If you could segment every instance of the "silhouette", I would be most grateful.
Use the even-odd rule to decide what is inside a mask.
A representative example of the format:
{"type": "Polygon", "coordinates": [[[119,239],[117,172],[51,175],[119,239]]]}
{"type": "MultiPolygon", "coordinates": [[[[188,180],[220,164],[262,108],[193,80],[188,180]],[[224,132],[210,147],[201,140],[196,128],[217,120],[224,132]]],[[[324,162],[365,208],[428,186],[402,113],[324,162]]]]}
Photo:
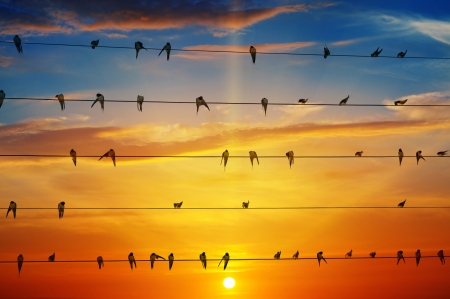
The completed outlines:
{"type": "Polygon", "coordinates": [[[436,154],[439,156],[443,156],[447,155],[448,150],[444,151],[441,151],[436,154]]]}
{"type": "Polygon", "coordinates": [[[268,99],[264,98],[261,100],[261,103],[265,113],[265,117],[266,116],[268,101],[268,99]]]}
{"type": "Polygon", "coordinates": [[[417,166],[418,164],[420,159],[424,159],[422,160],[426,161],[424,157],[422,155],[422,151],[417,151],[416,154],[417,166]]]}
{"type": "Polygon", "coordinates": [[[249,204],[249,200],[248,202],[243,202],[242,205],[243,208],[248,209],[249,204]]]}
{"type": "Polygon", "coordinates": [[[93,50],[94,49],[99,45],[99,40],[94,40],[91,42],[91,46],[93,50]]]}
{"type": "Polygon", "coordinates": [[[255,64],[256,58],[256,49],[252,46],[251,45],[249,51],[250,53],[252,58],[253,64],[255,64]]]}
{"type": "Polygon", "coordinates": [[[102,112],[104,111],[104,100],[105,100],[103,95],[99,93],[96,94],[97,98],[96,99],[91,106],[91,108],[97,103],[95,102],[99,102],[101,106],[102,112]]]}
{"type": "Polygon", "coordinates": [[[174,256],[173,253],[171,253],[168,258],[169,260],[169,269],[170,271],[173,265],[174,260],[174,256]]]}
{"type": "Polygon", "coordinates": [[[137,107],[138,111],[142,112],[142,106],[144,101],[144,97],[140,95],[138,95],[137,98],[137,107]]]}
{"type": "Polygon", "coordinates": [[[154,253],[153,252],[150,256],[151,269],[153,269],[154,264],[155,260],[160,258],[161,259],[165,260],[165,258],[154,253]]]}
{"type": "Polygon", "coordinates": [[[376,254],[376,252],[371,252],[369,255],[373,258],[375,258],[376,254]]]}
{"type": "Polygon", "coordinates": [[[98,256],[97,259],[98,265],[100,270],[103,266],[104,268],[104,262],[102,256],[98,256]]]}
{"type": "Polygon", "coordinates": [[[224,261],[224,270],[226,269],[229,259],[230,258],[228,253],[225,253],[225,254],[220,262],[218,266],[220,266],[221,262],[224,261]]]}
{"type": "Polygon", "coordinates": [[[355,156],[361,157],[363,153],[363,151],[359,151],[355,153],[355,156]]]}
{"type": "Polygon", "coordinates": [[[222,162],[224,162],[224,172],[225,170],[229,156],[229,154],[228,150],[226,150],[222,153],[222,157],[220,165],[222,165],[222,162]]]}
{"type": "Polygon", "coordinates": [[[63,94],[59,94],[55,96],[58,100],[61,106],[61,111],[65,110],[64,94],[63,96],[63,94]]]}
{"type": "Polygon", "coordinates": [[[256,157],[256,159],[259,166],[259,160],[257,155],[255,151],[249,151],[250,161],[251,159],[252,168],[253,170],[253,161],[256,157]]]}
{"type": "Polygon", "coordinates": [[[13,39],[15,45],[18,52],[21,54],[23,53],[22,45],[21,44],[21,40],[19,36],[17,35],[15,35],[15,37],[13,39]]]}
{"type": "Polygon", "coordinates": [[[104,155],[99,158],[99,162],[103,157],[111,157],[111,158],[113,162],[114,166],[116,166],[115,155],[115,151],[112,149],[109,150],[109,151],[104,154],[104,155]]]}
{"type": "Polygon", "coordinates": [[[204,252],[200,254],[200,259],[202,263],[202,267],[206,270],[207,265],[207,261],[205,252],[204,252]]]}
{"type": "Polygon", "coordinates": [[[0,107],[1,107],[3,103],[6,96],[4,91],[2,90],[0,90],[0,107]]]}
{"type": "Polygon", "coordinates": [[[131,270],[133,270],[133,264],[134,262],[134,267],[137,268],[136,261],[134,256],[132,252],[128,255],[128,259],[130,264],[131,270]]]}
{"type": "Polygon", "coordinates": [[[347,97],[340,101],[339,106],[341,106],[346,105],[349,98],[349,94],[347,97]]]}
{"type": "Polygon", "coordinates": [[[438,252],[438,256],[440,260],[442,265],[445,265],[445,259],[443,250],[441,250],[438,252]]]}
{"type": "Polygon", "coordinates": [[[404,105],[407,101],[409,99],[404,99],[406,100],[399,100],[394,102],[394,103],[396,106],[399,105],[404,105]]]}
{"type": "Polygon", "coordinates": [[[22,267],[23,261],[24,259],[22,254],[19,254],[18,258],[17,256],[18,268],[19,276],[20,278],[20,274],[22,267]]]}
{"type": "Polygon", "coordinates": [[[352,250],[350,250],[347,254],[346,252],[345,258],[351,258],[352,256],[352,250]]]}
{"type": "Polygon", "coordinates": [[[299,253],[299,251],[298,251],[293,255],[293,259],[295,260],[298,259],[299,253]]]}
{"type": "Polygon", "coordinates": [[[298,103],[303,104],[304,104],[308,101],[308,97],[307,99],[300,99],[299,98],[298,103]]]}
{"type": "Polygon", "coordinates": [[[420,249],[418,249],[415,254],[416,262],[416,266],[418,266],[420,262],[421,256],[421,254],[420,249]]]}
{"type": "Polygon", "coordinates": [[[371,57],[378,57],[380,53],[381,53],[383,49],[379,50],[379,46],[371,55],[371,57]]]}
{"type": "Polygon", "coordinates": [[[167,61],[169,61],[170,53],[171,49],[171,45],[168,41],[164,47],[163,47],[158,56],[159,57],[164,50],[167,52],[167,61]]]}
{"type": "Polygon", "coordinates": [[[48,261],[50,262],[54,262],[55,260],[55,253],[52,254],[52,255],[48,257],[48,261]]]}
{"type": "Polygon", "coordinates": [[[402,149],[400,148],[398,152],[399,162],[400,167],[403,159],[403,157],[404,155],[402,149]]]}
{"type": "Polygon", "coordinates": [[[174,203],[174,208],[176,208],[180,209],[183,203],[183,201],[179,203],[174,203]]]}
{"type": "Polygon", "coordinates": [[[322,260],[326,263],[327,263],[324,257],[323,256],[323,252],[321,251],[317,253],[317,257],[319,265],[320,268],[320,261],[322,260]]]}
{"type": "Polygon", "coordinates": [[[197,113],[198,115],[199,107],[203,105],[207,107],[206,108],[210,111],[210,110],[206,102],[203,98],[201,95],[200,97],[196,98],[197,113]]]}
{"type": "Polygon", "coordinates": [[[135,42],[136,55],[136,59],[137,59],[139,51],[142,49],[146,50],[147,52],[147,50],[140,41],[136,41],[138,42],[135,42]]]}
{"type": "Polygon", "coordinates": [[[403,262],[406,263],[404,258],[403,255],[403,251],[398,251],[397,254],[398,261],[397,262],[397,266],[400,260],[401,260],[405,261],[403,262]]]}
{"type": "Polygon", "coordinates": [[[60,202],[58,205],[59,219],[63,218],[64,214],[65,202],[60,202]]]}
{"type": "Polygon", "coordinates": [[[286,153],[286,155],[289,161],[290,169],[293,163],[294,165],[294,152],[292,151],[290,151],[286,153]]]}
{"type": "Polygon", "coordinates": [[[327,46],[325,44],[324,51],[324,59],[325,59],[331,54],[327,46]]]}
{"type": "Polygon", "coordinates": [[[399,207],[403,208],[406,202],[406,198],[404,201],[399,203],[398,206],[399,207]]]}
{"type": "Polygon", "coordinates": [[[406,52],[400,52],[397,54],[397,58],[404,58],[407,52],[407,50],[404,51],[406,52]]]}
{"type": "Polygon", "coordinates": [[[16,218],[16,214],[17,204],[13,201],[11,201],[7,211],[6,218],[7,218],[10,211],[14,212],[13,213],[14,219],[16,218]]]}
{"type": "Polygon", "coordinates": [[[277,252],[274,256],[274,259],[280,259],[281,255],[281,251],[277,252]]]}

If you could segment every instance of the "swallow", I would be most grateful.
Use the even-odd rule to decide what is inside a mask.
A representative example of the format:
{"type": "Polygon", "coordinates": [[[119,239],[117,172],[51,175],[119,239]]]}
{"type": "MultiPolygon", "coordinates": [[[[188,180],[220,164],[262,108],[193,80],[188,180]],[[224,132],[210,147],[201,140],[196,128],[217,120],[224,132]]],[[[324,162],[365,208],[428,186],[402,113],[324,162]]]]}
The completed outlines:
{"type": "Polygon", "coordinates": [[[407,101],[409,99],[404,99],[406,100],[399,100],[394,102],[394,103],[396,106],[399,105],[404,105],[407,101]]]}
{"type": "Polygon", "coordinates": [[[347,254],[346,252],[345,258],[351,258],[352,256],[352,250],[350,250],[347,254]]]}
{"type": "Polygon", "coordinates": [[[18,35],[15,35],[15,37],[13,39],[15,45],[17,50],[19,53],[23,53],[22,45],[21,44],[21,40],[18,35]]]}
{"type": "Polygon", "coordinates": [[[174,259],[174,257],[173,253],[171,253],[168,258],[169,262],[169,269],[170,271],[173,265],[174,259]]]}
{"type": "Polygon", "coordinates": [[[299,98],[298,103],[303,104],[304,104],[308,101],[308,97],[307,99],[300,99],[299,98]]]}
{"type": "Polygon", "coordinates": [[[298,259],[299,253],[299,251],[298,251],[293,255],[293,259],[296,259],[294,260],[298,259]]]}
{"type": "Polygon", "coordinates": [[[355,156],[361,157],[363,153],[363,151],[359,151],[355,153],[355,156]]]}
{"type": "Polygon", "coordinates": [[[369,255],[373,258],[375,258],[376,254],[376,252],[371,252],[369,255]]]}
{"type": "Polygon", "coordinates": [[[200,259],[202,263],[202,267],[206,270],[207,265],[207,261],[205,252],[204,252],[200,254],[200,259]]]}
{"type": "Polygon", "coordinates": [[[158,56],[159,57],[164,50],[167,52],[167,61],[169,61],[169,58],[171,49],[171,45],[168,41],[164,47],[163,47],[158,56]]]}
{"type": "Polygon", "coordinates": [[[290,169],[293,163],[294,165],[294,152],[292,151],[290,151],[286,153],[286,155],[289,161],[290,169]]]}
{"type": "Polygon", "coordinates": [[[327,46],[325,44],[324,51],[324,59],[325,59],[331,54],[327,46]]]}
{"type": "Polygon", "coordinates": [[[20,274],[22,267],[23,261],[24,259],[22,254],[19,254],[18,258],[17,256],[18,268],[19,276],[20,278],[20,274]]]}
{"type": "Polygon", "coordinates": [[[133,264],[134,262],[134,267],[137,268],[136,261],[134,256],[132,252],[128,255],[128,260],[130,264],[131,270],[133,270],[133,264]]]}
{"type": "Polygon", "coordinates": [[[447,155],[448,150],[444,151],[441,151],[436,154],[439,156],[443,156],[447,155]]]}
{"type": "Polygon", "coordinates": [[[441,250],[438,252],[438,256],[440,260],[442,265],[445,265],[445,261],[444,252],[445,251],[441,250]]]}
{"type": "Polygon", "coordinates": [[[210,110],[206,102],[201,95],[200,97],[196,98],[197,114],[198,114],[199,107],[203,105],[207,107],[206,108],[210,111],[210,110]]]}
{"type": "Polygon", "coordinates": [[[403,208],[405,204],[406,200],[405,198],[405,200],[399,203],[398,206],[399,207],[403,208]]]}
{"type": "Polygon", "coordinates": [[[406,263],[404,258],[403,255],[403,251],[398,251],[397,254],[398,261],[397,262],[397,266],[400,260],[401,260],[405,261],[403,262],[406,263]]]}
{"type": "Polygon", "coordinates": [[[179,203],[174,203],[174,208],[179,208],[177,209],[181,208],[181,207],[183,203],[183,201],[179,203]]]}
{"type": "Polygon", "coordinates": [[[222,153],[222,157],[220,165],[222,165],[222,162],[224,162],[224,172],[225,170],[229,156],[229,154],[228,150],[226,150],[222,153]]]}
{"type": "Polygon", "coordinates": [[[418,266],[420,262],[421,257],[421,253],[419,248],[415,253],[416,262],[416,266],[418,266]]]}
{"type": "Polygon", "coordinates": [[[265,117],[266,116],[268,101],[269,100],[265,98],[264,97],[261,101],[262,106],[265,113],[265,117]]]}
{"type": "Polygon", "coordinates": [[[164,260],[166,259],[154,253],[153,252],[150,256],[151,269],[153,269],[154,263],[155,260],[159,258],[163,259],[164,260]]]}
{"type": "Polygon", "coordinates": [[[371,54],[371,57],[378,57],[378,56],[382,51],[384,49],[382,49],[378,51],[379,47],[371,54]]]}
{"type": "Polygon", "coordinates": [[[16,218],[16,214],[17,204],[13,201],[11,201],[7,211],[6,217],[8,217],[9,212],[12,210],[14,218],[14,219],[16,218]]]}
{"type": "Polygon", "coordinates": [[[418,164],[420,159],[424,159],[422,160],[426,161],[422,155],[422,151],[417,151],[416,154],[417,166],[418,164]]]}
{"type": "Polygon", "coordinates": [[[94,40],[91,42],[91,46],[93,50],[94,49],[98,46],[99,42],[99,40],[94,40]]]}
{"type": "Polygon", "coordinates": [[[400,52],[397,54],[397,58],[404,58],[407,52],[407,50],[404,51],[406,52],[400,52]]]}
{"type": "Polygon", "coordinates": [[[249,50],[250,53],[252,58],[253,64],[255,64],[256,56],[256,47],[255,49],[252,45],[249,50]]]}
{"type": "Polygon", "coordinates": [[[116,166],[115,155],[115,151],[112,149],[109,150],[109,151],[104,154],[104,155],[99,158],[100,161],[103,157],[111,157],[111,158],[113,162],[114,166],[116,166]]]}
{"type": "Polygon", "coordinates": [[[242,204],[242,208],[248,209],[249,204],[249,200],[248,202],[243,202],[242,204]]]}
{"type": "Polygon", "coordinates": [[[0,90],[0,107],[1,107],[4,101],[5,97],[6,96],[4,91],[2,90],[0,90]]]}
{"type": "Polygon", "coordinates": [[[400,148],[398,152],[399,162],[400,167],[403,159],[403,157],[404,155],[402,149],[400,148]]]}
{"type": "Polygon", "coordinates": [[[252,168],[253,170],[253,161],[256,157],[256,159],[259,166],[259,160],[257,155],[255,151],[249,151],[250,161],[251,159],[252,168]]]}
{"type": "Polygon", "coordinates": [[[61,111],[65,110],[64,94],[63,96],[63,94],[59,94],[55,96],[58,100],[61,106],[61,111]]]}
{"type": "Polygon", "coordinates": [[[321,251],[317,253],[317,257],[319,265],[320,268],[320,261],[322,260],[326,263],[327,263],[324,257],[323,256],[323,252],[321,251]]]}
{"type": "Polygon", "coordinates": [[[104,262],[102,256],[98,256],[97,259],[98,265],[100,270],[103,266],[104,268],[104,262]]]}
{"type": "Polygon", "coordinates": [[[137,97],[137,107],[138,111],[142,112],[142,105],[144,101],[144,97],[139,95],[137,97]]]}
{"type": "Polygon", "coordinates": [[[91,106],[91,108],[97,103],[95,102],[100,102],[101,108],[103,112],[104,110],[104,100],[105,100],[103,95],[99,93],[97,93],[97,97],[96,99],[91,106]]]}
{"type": "Polygon", "coordinates": [[[225,254],[220,262],[218,266],[220,266],[221,262],[224,261],[224,270],[226,269],[228,262],[230,258],[228,253],[225,253],[225,254]]]}
{"type": "Polygon", "coordinates": [[[55,253],[52,254],[52,255],[48,257],[48,261],[50,262],[54,262],[55,260],[55,253]]]}
{"type": "Polygon", "coordinates": [[[76,152],[73,148],[72,150],[71,148],[70,155],[72,158],[74,164],[76,167],[76,152]]]}
{"type": "Polygon", "coordinates": [[[139,51],[142,49],[146,50],[147,52],[147,50],[140,41],[136,41],[138,42],[135,42],[136,55],[136,59],[137,59],[139,51]]]}
{"type": "Polygon", "coordinates": [[[60,202],[58,205],[59,219],[63,218],[64,214],[65,202],[60,202]]]}
{"type": "Polygon", "coordinates": [[[281,253],[281,251],[277,252],[274,256],[274,259],[280,259],[281,253]]]}
{"type": "Polygon", "coordinates": [[[349,98],[349,94],[347,97],[340,101],[339,106],[346,105],[347,102],[349,98]]]}

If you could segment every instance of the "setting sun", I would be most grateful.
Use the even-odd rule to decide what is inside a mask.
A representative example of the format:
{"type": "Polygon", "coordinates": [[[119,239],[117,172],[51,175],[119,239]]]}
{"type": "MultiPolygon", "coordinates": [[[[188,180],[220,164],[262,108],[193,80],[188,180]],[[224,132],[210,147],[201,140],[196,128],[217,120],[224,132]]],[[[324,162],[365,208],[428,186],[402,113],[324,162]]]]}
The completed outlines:
{"type": "Polygon", "coordinates": [[[235,280],[232,278],[226,278],[223,282],[223,284],[225,288],[230,289],[234,287],[235,285],[235,280]]]}

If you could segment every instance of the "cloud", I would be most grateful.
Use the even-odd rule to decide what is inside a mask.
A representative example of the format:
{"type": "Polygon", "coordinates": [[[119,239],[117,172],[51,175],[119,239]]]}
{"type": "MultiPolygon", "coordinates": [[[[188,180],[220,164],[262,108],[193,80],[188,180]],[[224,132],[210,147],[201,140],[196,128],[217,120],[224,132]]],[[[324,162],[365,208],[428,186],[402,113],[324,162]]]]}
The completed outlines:
{"type": "Polygon", "coordinates": [[[123,34],[115,33],[111,33],[109,34],[105,34],[107,37],[112,38],[126,38],[127,36],[123,34]]]}
{"type": "Polygon", "coordinates": [[[11,65],[13,61],[13,58],[12,57],[4,56],[0,56],[0,66],[3,67],[7,67],[11,65]]]}

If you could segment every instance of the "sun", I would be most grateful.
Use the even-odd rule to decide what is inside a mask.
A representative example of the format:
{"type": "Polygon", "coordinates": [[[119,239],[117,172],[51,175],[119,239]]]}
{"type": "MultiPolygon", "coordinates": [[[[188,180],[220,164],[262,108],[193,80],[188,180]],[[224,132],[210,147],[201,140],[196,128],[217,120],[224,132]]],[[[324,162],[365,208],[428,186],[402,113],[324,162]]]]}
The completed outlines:
{"type": "Polygon", "coordinates": [[[224,287],[228,289],[230,289],[234,287],[235,285],[235,280],[233,278],[227,277],[229,278],[226,278],[223,282],[224,287]]]}

